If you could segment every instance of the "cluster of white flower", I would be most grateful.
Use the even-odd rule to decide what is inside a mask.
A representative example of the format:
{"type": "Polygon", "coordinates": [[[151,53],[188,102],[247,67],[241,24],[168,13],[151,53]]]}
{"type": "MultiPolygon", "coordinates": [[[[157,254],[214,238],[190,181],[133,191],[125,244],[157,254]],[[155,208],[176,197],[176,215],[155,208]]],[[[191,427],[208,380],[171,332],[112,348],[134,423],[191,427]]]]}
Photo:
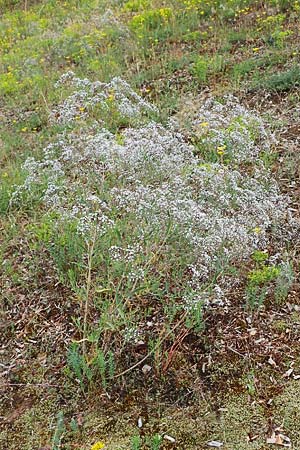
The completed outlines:
{"type": "Polygon", "coordinates": [[[137,283],[135,282],[144,280],[145,274],[145,272],[143,268],[136,268],[136,269],[130,272],[129,271],[128,277],[129,281],[133,282],[131,283],[137,283]]]}
{"type": "Polygon", "coordinates": [[[183,296],[183,301],[184,309],[189,312],[192,312],[199,307],[199,305],[203,306],[204,308],[221,307],[225,308],[230,304],[223,289],[217,284],[209,291],[208,289],[196,290],[192,290],[187,294],[183,296]]]}
{"type": "Polygon", "coordinates": [[[109,253],[112,259],[115,261],[133,262],[136,258],[137,256],[143,252],[143,248],[139,243],[135,245],[128,245],[128,246],[124,248],[119,246],[111,246],[109,249],[109,253]]]}
{"type": "MultiPolygon", "coordinates": [[[[236,263],[245,259],[256,249],[266,247],[274,229],[288,227],[289,214],[288,199],[280,194],[278,186],[261,162],[248,173],[221,162],[208,163],[198,157],[194,147],[186,142],[182,134],[173,130],[174,126],[167,128],[153,122],[141,127],[125,129],[116,136],[103,128],[84,129],[81,133],[66,133],[44,150],[44,156],[39,162],[31,158],[23,165],[28,174],[24,184],[16,189],[12,197],[12,203],[22,198],[24,192],[29,193],[38,187],[39,195],[49,210],[60,214],[63,220],[74,219],[78,220],[78,233],[88,236],[96,224],[99,235],[105,233],[121,217],[123,222],[128,218],[129,228],[138,241],[126,247],[111,246],[107,249],[112,259],[132,263],[139,255],[146,255],[146,239],[157,239],[158,231],[160,242],[166,243],[173,232],[176,237],[176,255],[188,254],[190,263],[186,268],[186,273],[190,273],[189,288],[198,293],[186,301],[187,309],[198,297],[202,302],[204,296],[210,304],[225,304],[222,281],[222,270],[227,263],[236,263]],[[207,294],[207,286],[218,273],[218,285],[207,294]]],[[[205,137],[208,146],[214,143],[217,135],[236,124],[241,140],[246,146],[239,147],[238,139],[234,145],[235,156],[239,161],[254,158],[262,148],[265,152],[270,142],[269,135],[259,119],[231,99],[224,105],[210,100],[200,110],[201,120],[209,121],[214,132],[205,137]],[[260,132],[252,135],[254,129],[260,132]]],[[[139,103],[139,97],[133,94],[126,83],[114,80],[107,85],[77,79],[68,73],[61,82],[71,79],[74,84],[88,93],[86,99],[102,98],[114,87],[118,86],[139,103]]],[[[132,264],[130,279],[135,282],[144,278],[143,267],[132,264]]],[[[155,109],[150,105],[142,102],[138,108],[155,109]]],[[[124,98],[116,96],[117,103],[121,106],[124,98]]],[[[63,112],[61,117],[71,117],[63,112]]],[[[226,139],[234,135],[230,132],[226,139]]]]}
{"type": "Polygon", "coordinates": [[[61,76],[54,87],[67,86],[75,91],[69,96],[51,112],[50,117],[51,121],[56,123],[67,124],[77,119],[84,119],[89,115],[89,111],[96,107],[101,107],[103,112],[108,112],[113,106],[123,117],[137,120],[145,114],[153,113],[157,113],[157,109],[151,104],[145,100],[132,89],[126,81],[118,77],[113,78],[109,83],[104,83],[97,81],[93,82],[86,78],[84,79],[77,78],[73,72],[69,71],[61,76]]]}
{"type": "Polygon", "coordinates": [[[141,337],[141,333],[140,330],[133,325],[126,327],[124,331],[124,336],[125,342],[136,344],[140,341],[141,337]]]}
{"type": "Polygon", "coordinates": [[[258,115],[242,106],[234,96],[228,95],[219,101],[214,98],[208,98],[197,108],[188,112],[189,119],[187,119],[189,131],[200,140],[205,152],[214,152],[216,156],[222,156],[222,160],[228,163],[232,162],[238,164],[248,162],[256,162],[259,155],[265,152],[270,152],[272,145],[276,142],[274,137],[266,127],[263,121],[258,115]]]}

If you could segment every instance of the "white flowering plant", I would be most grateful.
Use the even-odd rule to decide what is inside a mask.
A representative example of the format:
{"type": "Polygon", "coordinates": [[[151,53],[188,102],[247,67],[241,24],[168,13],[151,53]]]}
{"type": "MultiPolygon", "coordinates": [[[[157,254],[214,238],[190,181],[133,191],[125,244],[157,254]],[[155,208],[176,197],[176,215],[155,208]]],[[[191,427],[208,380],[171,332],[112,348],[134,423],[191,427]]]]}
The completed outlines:
{"type": "Polygon", "coordinates": [[[84,310],[84,320],[79,321],[84,341],[97,330],[97,345],[116,346],[120,339],[124,341],[123,348],[140,341],[145,342],[158,334],[162,323],[164,328],[169,328],[181,316],[185,318],[185,325],[199,333],[203,328],[203,310],[217,307],[226,309],[230,303],[230,290],[238,281],[231,275],[233,267],[237,267],[249,259],[253,252],[265,249],[277,234],[285,241],[291,237],[292,225],[288,198],[280,193],[279,187],[260,158],[260,152],[270,152],[273,139],[262,120],[240,105],[236,99],[228,98],[222,103],[212,99],[203,104],[193,122],[192,134],[197,135],[201,141],[201,153],[199,147],[189,143],[179,124],[172,120],[166,126],[148,117],[147,113],[157,113],[156,108],[134,93],[126,82],[116,79],[107,84],[78,79],[71,73],[66,73],[57,84],[71,83],[75,90],[50,115],[50,120],[65,125],[65,131],[46,147],[40,159],[29,158],[24,165],[27,176],[24,183],[16,187],[11,197],[11,207],[39,201],[44,207],[43,230],[47,222],[47,233],[41,233],[39,226],[33,230],[52,257],[62,280],[76,292],[84,310]],[[92,110],[99,105],[105,108],[113,89],[114,103],[121,117],[133,119],[130,126],[113,131],[106,128],[104,120],[96,121],[92,110]],[[82,119],[77,127],[69,127],[82,107],[82,119]],[[217,155],[216,159],[207,158],[206,151],[217,155]]]}

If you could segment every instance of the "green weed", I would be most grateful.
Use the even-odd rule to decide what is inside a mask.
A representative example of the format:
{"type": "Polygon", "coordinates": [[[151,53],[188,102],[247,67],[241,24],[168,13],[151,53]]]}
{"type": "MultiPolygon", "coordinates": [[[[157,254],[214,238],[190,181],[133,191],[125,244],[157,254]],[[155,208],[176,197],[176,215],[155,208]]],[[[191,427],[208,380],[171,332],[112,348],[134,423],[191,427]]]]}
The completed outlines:
{"type": "Polygon", "coordinates": [[[54,435],[52,441],[52,449],[55,450],[59,450],[61,447],[61,443],[63,436],[65,432],[64,415],[63,411],[60,411],[57,415],[57,421],[55,430],[54,435]]]}
{"type": "Polygon", "coordinates": [[[295,280],[295,273],[293,269],[293,266],[291,262],[288,261],[281,264],[280,268],[280,272],[277,277],[274,295],[275,295],[275,299],[277,303],[282,304],[286,300],[295,280]]]}
{"type": "Polygon", "coordinates": [[[90,352],[83,353],[80,345],[75,342],[70,345],[67,356],[68,369],[67,374],[80,384],[81,389],[85,391],[95,384],[100,379],[103,389],[107,389],[110,383],[113,379],[115,375],[115,361],[113,352],[111,350],[105,355],[102,350],[95,345],[90,350],[90,352]]]}
{"type": "Polygon", "coordinates": [[[262,253],[258,254],[256,252],[256,259],[259,264],[259,267],[251,271],[248,275],[248,282],[246,288],[246,293],[247,305],[250,309],[257,308],[262,306],[270,289],[270,286],[276,282],[280,276],[281,270],[279,266],[268,266],[264,264],[262,253]]]}
{"type": "Polygon", "coordinates": [[[254,286],[258,286],[269,282],[275,280],[278,276],[280,272],[280,268],[279,267],[271,266],[264,266],[261,268],[255,269],[249,273],[248,278],[250,284],[254,286]]]}
{"type": "Polygon", "coordinates": [[[134,436],[133,436],[131,440],[131,450],[141,450],[142,446],[142,440],[140,436],[138,435],[134,436]]]}
{"type": "Polygon", "coordinates": [[[256,84],[255,88],[263,88],[271,91],[282,92],[286,91],[290,91],[294,89],[300,85],[300,68],[297,64],[291,68],[291,69],[265,77],[257,84],[256,84]]]}

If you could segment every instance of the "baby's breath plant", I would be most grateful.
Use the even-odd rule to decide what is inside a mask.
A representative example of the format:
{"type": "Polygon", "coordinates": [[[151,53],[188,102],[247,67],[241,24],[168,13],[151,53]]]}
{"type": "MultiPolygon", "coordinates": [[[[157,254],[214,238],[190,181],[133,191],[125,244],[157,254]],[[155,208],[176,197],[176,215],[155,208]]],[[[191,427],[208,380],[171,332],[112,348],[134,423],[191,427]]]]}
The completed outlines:
{"type": "Polygon", "coordinates": [[[73,90],[73,94],[69,95],[57,108],[53,110],[50,116],[51,120],[56,123],[69,124],[73,122],[85,120],[89,117],[99,118],[100,122],[107,126],[111,120],[111,115],[115,116],[115,120],[123,122],[126,119],[134,124],[139,121],[145,113],[152,114],[157,112],[156,108],[145,100],[134,91],[131,88],[125,81],[120,78],[113,78],[109,83],[91,82],[90,80],[77,78],[73,72],[69,71],[61,76],[56,85],[57,89],[61,86],[73,90]]]}
{"type": "MultiPolygon", "coordinates": [[[[163,337],[148,336],[146,313],[141,306],[145,300],[154,302],[164,315],[164,328],[168,334],[181,313],[187,327],[199,333],[203,330],[203,308],[228,307],[228,292],[231,288],[231,266],[243,263],[255,253],[266,248],[276,233],[280,233],[282,242],[290,236],[288,202],[259,156],[261,152],[271,152],[273,138],[260,118],[240,105],[237,99],[230,97],[222,101],[209,99],[201,106],[191,121],[192,133],[198,140],[197,146],[191,145],[180,129],[180,124],[171,119],[165,126],[149,117],[157,109],[137,95],[124,80],[116,79],[106,84],[78,78],[68,71],[58,83],[67,94],[64,101],[51,112],[50,121],[59,121],[65,128],[55,141],[46,146],[40,159],[28,158],[24,165],[26,176],[24,183],[15,188],[10,201],[11,208],[27,202],[39,202],[45,209],[43,224],[35,227],[36,236],[48,250],[62,278],[74,291],[81,305],[82,316],[78,323],[82,337],[82,346],[72,350],[69,356],[70,366],[81,384],[92,381],[97,371],[105,388],[118,363],[114,354],[107,351],[109,345],[122,337],[123,348],[143,340],[148,341],[149,350],[159,370],[163,353],[163,337]],[[111,112],[111,103],[122,119],[129,117],[132,125],[114,130],[106,115],[101,119],[95,115],[95,109],[111,112]],[[100,316],[91,326],[90,319],[91,311],[99,311],[100,316]],[[77,123],[76,114],[81,115],[77,123]],[[245,164],[249,169],[245,174],[245,164]],[[106,128],[107,119],[110,130],[106,128]]],[[[264,294],[263,283],[268,282],[279,274],[279,268],[266,266],[254,270],[249,279],[252,296],[264,294]]]]}
{"type": "Polygon", "coordinates": [[[272,147],[276,142],[274,137],[258,115],[254,111],[250,111],[239,103],[238,99],[231,95],[229,95],[221,100],[210,97],[201,103],[198,108],[194,108],[187,112],[189,102],[184,110],[186,113],[186,122],[185,126],[192,132],[196,143],[203,158],[211,162],[221,162],[235,166],[240,164],[251,163],[258,166],[263,155],[272,153],[272,147]]]}

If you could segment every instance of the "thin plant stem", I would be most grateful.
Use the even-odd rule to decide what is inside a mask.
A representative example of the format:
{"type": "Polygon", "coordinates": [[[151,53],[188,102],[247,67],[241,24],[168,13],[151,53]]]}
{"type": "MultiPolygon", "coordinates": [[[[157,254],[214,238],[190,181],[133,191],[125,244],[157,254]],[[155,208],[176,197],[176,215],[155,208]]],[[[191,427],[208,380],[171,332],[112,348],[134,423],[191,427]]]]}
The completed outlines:
{"type": "Polygon", "coordinates": [[[82,350],[84,357],[86,354],[86,343],[87,325],[89,309],[89,303],[91,286],[92,278],[92,273],[93,257],[96,239],[97,226],[95,228],[94,233],[91,242],[88,242],[88,251],[87,255],[88,259],[87,274],[86,286],[85,301],[84,308],[83,327],[82,350]]]}

